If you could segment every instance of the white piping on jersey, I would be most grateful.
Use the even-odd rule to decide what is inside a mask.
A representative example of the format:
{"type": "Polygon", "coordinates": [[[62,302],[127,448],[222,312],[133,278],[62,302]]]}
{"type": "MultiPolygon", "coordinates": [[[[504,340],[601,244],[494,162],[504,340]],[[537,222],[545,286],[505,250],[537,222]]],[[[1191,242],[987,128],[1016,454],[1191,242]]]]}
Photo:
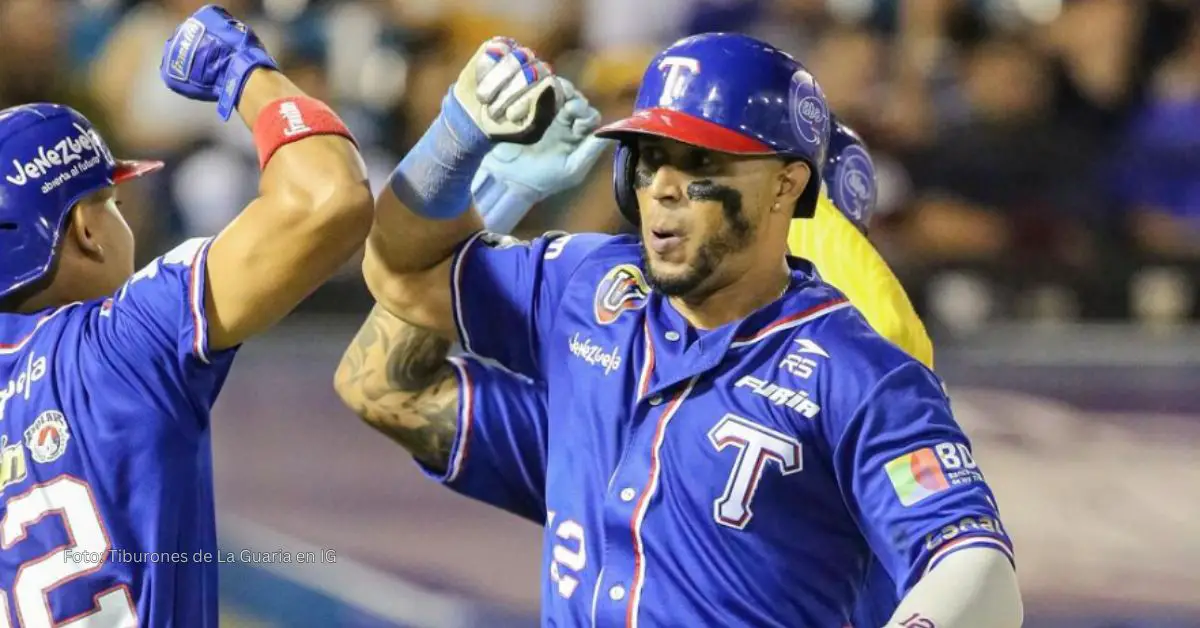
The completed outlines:
{"type": "Polygon", "coordinates": [[[653,371],[655,360],[654,345],[649,324],[649,318],[645,316],[644,321],[645,357],[641,373],[638,380],[637,395],[637,399],[640,400],[648,393],[650,380],[653,371]]]}
{"type": "Polygon", "coordinates": [[[730,344],[730,348],[739,348],[753,344],[782,331],[788,330],[842,309],[853,306],[847,299],[838,299],[817,306],[793,320],[781,319],[787,322],[777,322],[759,332],[754,336],[745,340],[735,341],[730,344]]]}
{"type": "Polygon", "coordinates": [[[455,441],[452,447],[454,454],[453,458],[449,461],[448,468],[443,482],[449,483],[455,480],[459,473],[466,457],[473,420],[474,400],[472,383],[464,359],[457,357],[448,357],[448,361],[455,367],[459,375],[461,398],[455,441]]]}
{"type": "Polygon", "coordinates": [[[209,364],[209,359],[205,349],[208,343],[207,328],[207,322],[203,309],[205,293],[200,289],[201,283],[200,268],[202,260],[206,258],[207,252],[212,243],[211,239],[200,247],[192,261],[190,271],[191,276],[190,289],[190,308],[193,319],[194,333],[193,352],[204,364],[209,364]]]}
{"type": "Polygon", "coordinates": [[[927,574],[935,567],[937,563],[948,555],[962,549],[970,547],[984,546],[996,549],[1005,555],[1010,562],[1014,562],[1012,550],[1005,543],[998,539],[990,536],[971,536],[951,542],[939,549],[930,556],[923,571],[922,577],[927,574]]]}
{"type": "MultiPolygon", "coordinates": [[[[502,364],[492,359],[477,355],[465,353],[447,358],[459,371],[461,377],[459,381],[460,390],[466,387],[460,400],[460,417],[452,451],[456,452],[456,456],[459,460],[452,476],[448,477],[445,481],[451,481],[459,474],[469,452],[469,437],[474,428],[474,407],[476,403],[472,381],[469,374],[469,364],[473,363],[485,370],[493,369],[501,371],[524,382],[533,382],[528,376],[509,369],[502,364]],[[465,413],[463,408],[470,408],[465,413]]],[[[531,494],[542,492],[533,483],[528,474],[522,473],[522,477],[531,494]]]]}
{"type": "Polygon", "coordinates": [[[452,263],[453,264],[452,291],[451,297],[455,314],[454,323],[464,350],[469,353],[474,353],[467,331],[467,327],[463,313],[461,284],[462,278],[462,267],[468,252],[478,239],[484,235],[485,231],[479,231],[474,235],[461,247],[452,263]]]}
{"type": "Polygon", "coordinates": [[[62,306],[38,320],[33,330],[29,332],[26,336],[15,343],[11,345],[0,344],[0,355],[8,355],[16,353],[22,350],[27,343],[35,336],[37,332],[42,326],[61,313],[75,306],[80,305],[81,302],[73,302],[62,306]]]}
{"type": "Polygon", "coordinates": [[[641,536],[641,527],[649,507],[650,501],[657,489],[659,477],[661,473],[660,450],[665,440],[666,427],[685,399],[691,393],[700,375],[690,378],[686,387],[663,412],[659,420],[651,454],[651,472],[648,484],[635,509],[632,523],[634,546],[635,567],[634,580],[629,590],[630,595],[626,621],[627,628],[636,628],[641,594],[645,579],[646,565],[644,546],[641,536]]]}
{"type": "Polygon", "coordinates": [[[602,566],[595,583],[592,600],[590,618],[590,625],[594,628],[596,623],[596,609],[601,585],[606,567],[602,566]]]}

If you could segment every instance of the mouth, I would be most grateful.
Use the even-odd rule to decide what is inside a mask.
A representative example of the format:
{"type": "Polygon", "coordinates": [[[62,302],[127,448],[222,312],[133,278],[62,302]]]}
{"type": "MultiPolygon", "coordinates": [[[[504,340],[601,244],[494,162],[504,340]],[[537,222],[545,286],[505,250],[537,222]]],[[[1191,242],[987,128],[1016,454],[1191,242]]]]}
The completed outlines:
{"type": "Polygon", "coordinates": [[[683,242],[684,238],[680,230],[659,228],[650,230],[647,245],[656,253],[660,255],[664,255],[680,248],[683,242]]]}

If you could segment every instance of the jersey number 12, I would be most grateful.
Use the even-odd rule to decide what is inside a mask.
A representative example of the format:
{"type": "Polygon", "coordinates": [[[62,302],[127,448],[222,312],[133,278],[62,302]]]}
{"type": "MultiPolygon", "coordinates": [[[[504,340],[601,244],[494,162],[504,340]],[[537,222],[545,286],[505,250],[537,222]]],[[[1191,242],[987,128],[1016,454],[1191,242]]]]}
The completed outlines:
{"type": "MultiPolygon", "coordinates": [[[[8,500],[3,518],[0,522],[0,549],[10,551],[27,537],[27,528],[49,516],[59,515],[66,530],[69,543],[24,563],[18,568],[12,586],[12,599],[20,626],[24,628],[86,628],[97,626],[125,628],[137,625],[136,613],[127,586],[119,585],[94,595],[94,608],[55,625],[48,598],[51,589],[88,575],[100,569],[108,558],[111,543],[100,519],[89,486],[80,480],[65,475],[34,487],[8,500]]],[[[0,590],[0,628],[10,628],[9,599],[7,592],[0,590]]]]}

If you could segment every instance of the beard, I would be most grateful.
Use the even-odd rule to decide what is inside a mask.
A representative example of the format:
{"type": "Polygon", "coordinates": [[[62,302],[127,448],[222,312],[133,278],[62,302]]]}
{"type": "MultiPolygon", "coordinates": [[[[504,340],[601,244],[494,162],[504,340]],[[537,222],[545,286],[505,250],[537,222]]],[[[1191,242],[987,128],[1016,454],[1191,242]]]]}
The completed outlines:
{"type": "Polygon", "coordinates": [[[687,189],[688,197],[693,201],[716,201],[721,203],[725,220],[722,229],[701,244],[693,260],[682,273],[669,276],[656,272],[645,243],[642,246],[643,266],[646,270],[646,279],[651,288],[670,297],[685,297],[701,300],[713,289],[705,289],[704,283],[714,275],[724,259],[731,254],[742,251],[753,243],[756,227],[747,218],[743,210],[742,195],[738,190],[706,180],[700,180],[690,184],[687,189]]]}

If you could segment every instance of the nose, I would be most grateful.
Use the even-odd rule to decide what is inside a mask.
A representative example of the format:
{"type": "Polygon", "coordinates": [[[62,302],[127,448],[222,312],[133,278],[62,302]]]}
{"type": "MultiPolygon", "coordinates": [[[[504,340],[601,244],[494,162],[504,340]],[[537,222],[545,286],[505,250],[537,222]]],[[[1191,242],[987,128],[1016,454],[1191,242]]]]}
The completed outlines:
{"type": "Polygon", "coordinates": [[[684,182],[681,172],[669,165],[665,165],[658,168],[652,176],[648,190],[655,201],[664,206],[670,207],[679,203],[684,200],[684,182]]]}

